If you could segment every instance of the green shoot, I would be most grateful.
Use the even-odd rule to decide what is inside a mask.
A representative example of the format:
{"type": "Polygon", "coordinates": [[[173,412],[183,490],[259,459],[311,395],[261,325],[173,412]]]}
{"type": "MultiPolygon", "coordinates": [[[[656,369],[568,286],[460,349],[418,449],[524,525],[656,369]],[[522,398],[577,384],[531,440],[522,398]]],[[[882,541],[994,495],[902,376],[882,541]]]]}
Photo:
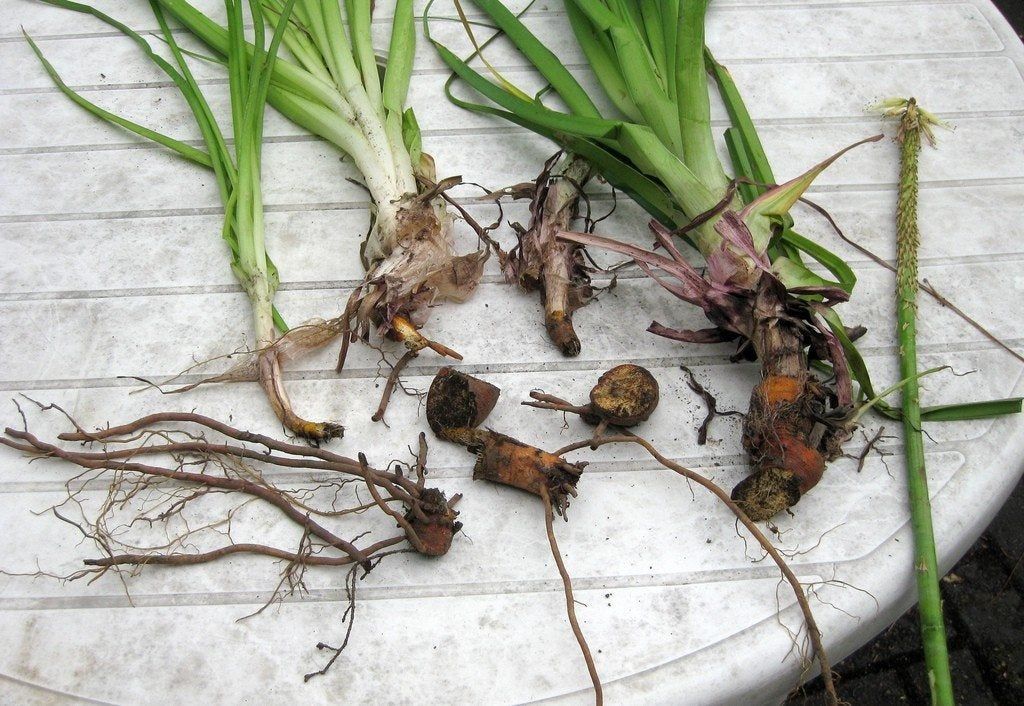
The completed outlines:
{"type": "MultiPolygon", "coordinates": [[[[337,424],[309,422],[294,413],[280,377],[283,357],[331,340],[339,331],[337,323],[309,322],[291,332],[272,303],[280,277],[266,250],[261,171],[264,111],[279,47],[296,0],[288,0],[277,8],[273,33],[268,44],[260,4],[252,5],[253,41],[250,45],[244,35],[245,20],[242,0],[228,0],[228,26],[226,34],[231,46],[225,61],[229,79],[234,150],[229,149],[220,126],[189,67],[159,4],[151,3],[163,40],[172,53],[173,63],[156,54],[145,39],[129,27],[93,7],[64,0],[46,0],[62,8],[90,14],[131,38],[149,59],[171,79],[190,108],[205,144],[206,152],[104,110],[67,86],[30,37],[29,43],[49,76],[65,95],[92,114],[157,143],[214,172],[225,213],[221,234],[230,249],[232,270],[250,300],[256,335],[255,359],[203,382],[259,379],[277,416],[290,431],[318,442],[341,434],[344,430],[337,424]]],[[[192,389],[192,384],[176,391],[192,389]]]]}

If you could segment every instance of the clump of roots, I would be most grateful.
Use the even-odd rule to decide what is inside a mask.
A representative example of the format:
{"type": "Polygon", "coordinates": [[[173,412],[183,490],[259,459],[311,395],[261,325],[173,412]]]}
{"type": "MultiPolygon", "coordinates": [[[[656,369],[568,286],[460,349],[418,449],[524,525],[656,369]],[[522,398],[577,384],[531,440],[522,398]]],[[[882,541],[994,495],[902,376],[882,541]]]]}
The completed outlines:
{"type": "Polygon", "coordinates": [[[305,590],[304,575],[308,567],[349,567],[353,602],[356,569],[364,576],[388,555],[409,551],[432,557],[445,555],[461,526],[455,506],[461,496],[448,499],[440,489],[426,487],[426,439],[421,433],[416,459],[407,466],[396,463],[387,470],[372,468],[362,454],[355,460],[319,448],[289,443],[240,429],[195,413],[170,412],[146,416],[124,425],[89,431],[66,415],[75,430],[58,435],[60,441],[85,442],[85,446],[66,447],[40,439],[26,429],[6,428],[0,443],[36,458],[59,458],[84,469],[67,487],[67,496],[51,509],[56,517],[71,524],[93,543],[99,555],[83,560],[86,567],[61,579],[96,578],[112,570],[123,579],[151,566],[171,567],[204,564],[237,554],[265,556],[284,563],[282,578],[263,607],[305,590]],[[294,545],[265,544],[256,539],[266,528],[266,517],[259,514],[262,507],[294,526],[294,545]],[[265,472],[273,468],[316,475],[291,487],[276,483],[265,472]],[[87,485],[106,487],[106,499],[97,507],[82,496],[87,485]],[[393,522],[400,530],[388,537],[366,538],[393,522]],[[361,500],[358,492],[367,490],[371,500],[361,500]]]}

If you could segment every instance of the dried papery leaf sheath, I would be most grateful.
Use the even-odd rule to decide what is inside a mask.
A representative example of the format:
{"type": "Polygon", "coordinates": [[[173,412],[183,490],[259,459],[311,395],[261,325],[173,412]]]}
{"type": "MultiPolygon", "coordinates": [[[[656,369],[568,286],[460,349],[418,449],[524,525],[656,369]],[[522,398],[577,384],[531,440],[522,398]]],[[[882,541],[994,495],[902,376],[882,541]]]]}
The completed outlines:
{"type": "Polygon", "coordinates": [[[527,227],[517,226],[518,243],[504,260],[504,271],[507,279],[528,291],[539,291],[544,304],[545,328],[550,339],[564,355],[575,356],[580,353],[581,343],[573,325],[572,314],[589,302],[594,295],[580,245],[557,239],[557,233],[570,228],[577,217],[582,190],[592,171],[588,161],[574,155],[558,153],[547,162],[534,184],[530,208],[530,220],[527,227]]]}

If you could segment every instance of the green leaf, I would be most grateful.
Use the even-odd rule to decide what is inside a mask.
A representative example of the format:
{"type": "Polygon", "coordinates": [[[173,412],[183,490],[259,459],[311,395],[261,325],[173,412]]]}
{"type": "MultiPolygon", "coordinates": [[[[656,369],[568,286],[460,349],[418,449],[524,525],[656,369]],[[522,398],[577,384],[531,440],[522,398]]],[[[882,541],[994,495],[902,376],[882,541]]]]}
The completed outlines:
{"type": "Polygon", "coordinates": [[[936,422],[974,420],[1021,413],[1023,398],[1018,397],[990,401],[954,404],[926,407],[921,408],[921,418],[923,422],[936,422]]]}
{"type": "Polygon", "coordinates": [[[821,312],[823,318],[829,327],[840,342],[846,356],[853,377],[861,387],[862,395],[872,398],[876,395],[865,361],[847,333],[840,316],[833,309],[825,307],[821,312]]]}
{"type": "Polygon", "coordinates": [[[818,286],[842,286],[837,282],[827,280],[809,270],[806,266],[783,255],[772,260],[771,265],[772,269],[787,288],[818,286]]]}
{"type": "Polygon", "coordinates": [[[732,125],[736,132],[751,166],[751,171],[747,176],[754,181],[764,184],[775,184],[775,178],[755,127],[740,93],[729,71],[715,60],[710,51],[705,47],[705,62],[717,84],[732,125]]]}
{"type": "Polygon", "coordinates": [[[409,152],[412,164],[415,165],[419,163],[422,152],[422,140],[421,131],[414,113],[413,109],[409,108],[402,115],[402,131],[403,141],[406,147],[409,152]]]}
{"type": "Polygon", "coordinates": [[[186,158],[205,167],[212,168],[210,155],[187,144],[105,110],[67,86],[53,66],[45,57],[35,42],[27,33],[23,33],[41,64],[58,89],[74,102],[92,114],[112,124],[117,125],[145,138],[169,148],[186,158]]]}
{"type": "Polygon", "coordinates": [[[562,63],[519,19],[500,2],[496,0],[472,0],[473,4],[485,12],[497,26],[513,43],[539,73],[544,77],[573,113],[586,117],[600,118],[600,113],[586,92],[562,63]]]}
{"type": "Polygon", "coordinates": [[[771,188],[745,207],[740,213],[741,217],[748,223],[759,216],[769,217],[773,216],[780,217],[787,215],[790,209],[823,171],[847,152],[861,145],[871,142],[876,142],[882,139],[883,135],[879,134],[859,141],[843,149],[810,169],[801,175],[783,184],[771,188]]]}
{"type": "Polygon", "coordinates": [[[565,8],[572,28],[577,40],[587,59],[590,66],[606,94],[619,111],[632,122],[642,121],[642,115],[631,97],[624,78],[610,48],[606,45],[605,38],[594,26],[583,12],[572,2],[565,2],[565,8]]]}
{"type": "Polygon", "coordinates": [[[613,135],[619,126],[618,122],[598,118],[577,116],[553,110],[531,100],[525,100],[490,81],[441,44],[435,41],[434,45],[442,59],[457,75],[478,92],[507,110],[528,121],[552,131],[569,132],[581,137],[600,138],[607,138],[613,135]]]}
{"type": "MultiPolygon", "coordinates": [[[[753,168],[741,136],[735,127],[726,128],[724,135],[725,141],[735,175],[739,178],[756,181],[753,175],[753,168]]],[[[757,196],[760,190],[755,185],[741,181],[737,185],[737,189],[744,204],[751,203],[757,196]]]]}
{"type": "MultiPolygon", "coordinates": [[[[413,66],[413,60],[415,52],[415,29],[413,15],[412,0],[399,0],[396,6],[382,92],[382,101],[386,111],[402,114],[407,97],[413,66]]],[[[413,163],[419,160],[414,159],[413,163]]]]}
{"type": "Polygon", "coordinates": [[[625,192],[652,216],[668,227],[672,227],[685,220],[662,185],[636,169],[631,163],[616,152],[588,139],[551,129],[510,112],[492,106],[470,102],[457,97],[452,93],[450,87],[456,75],[445,84],[446,95],[453,104],[474,112],[495,116],[526,128],[551,140],[560,146],[587,159],[604,178],[616,188],[625,192]]]}
{"type": "Polygon", "coordinates": [[[783,242],[791,245],[810,256],[824,266],[837,280],[837,284],[848,292],[852,292],[857,280],[855,273],[842,258],[826,248],[786,227],[780,236],[783,242]]]}

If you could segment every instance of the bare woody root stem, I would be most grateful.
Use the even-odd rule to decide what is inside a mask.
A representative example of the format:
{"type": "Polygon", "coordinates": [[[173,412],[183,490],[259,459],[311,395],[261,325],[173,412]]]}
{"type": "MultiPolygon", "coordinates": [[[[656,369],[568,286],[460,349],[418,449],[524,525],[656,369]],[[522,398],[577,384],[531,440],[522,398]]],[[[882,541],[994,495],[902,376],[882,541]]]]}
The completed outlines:
{"type": "Polygon", "coordinates": [[[569,229],[578,212],[578,203],[583,186],[590,176],[590,165],[582,159],[573,157],[557,175],[555,181],[548,186],[540,221],[536,226],[538,230],[538,241],[544,266],[542,289],[545,309],[545,327],[549,337],[564,355],[575,356],[581,352],[581,344],[573,325],[572,314],[579,304],[571,301],[574,296],[574,280],[578,279],[580,245],[557,240],[556,234],[560,231],[569,229]]]}
{"type": "Polygon", "coordinates": [[[569,229],[576,218],[583,187],[590,178],[591,168],[587,161],[570,154],[563,156],[559,153],[549,160],[533,186],[530,223],[525,229],[519,226],[519,243],[506,260],[506,275],[525,289],[540,291],[545,308],[545,327],[549,337],[565,356],[577,356],[581,350],[581,344],[573,325],[572,314],[591,298],[589,278],[584,270],[580,245],[557,239],[557,233],[569,229]],[[561,158],[563,162],[555,167],[555,162],[561,158]]]}

